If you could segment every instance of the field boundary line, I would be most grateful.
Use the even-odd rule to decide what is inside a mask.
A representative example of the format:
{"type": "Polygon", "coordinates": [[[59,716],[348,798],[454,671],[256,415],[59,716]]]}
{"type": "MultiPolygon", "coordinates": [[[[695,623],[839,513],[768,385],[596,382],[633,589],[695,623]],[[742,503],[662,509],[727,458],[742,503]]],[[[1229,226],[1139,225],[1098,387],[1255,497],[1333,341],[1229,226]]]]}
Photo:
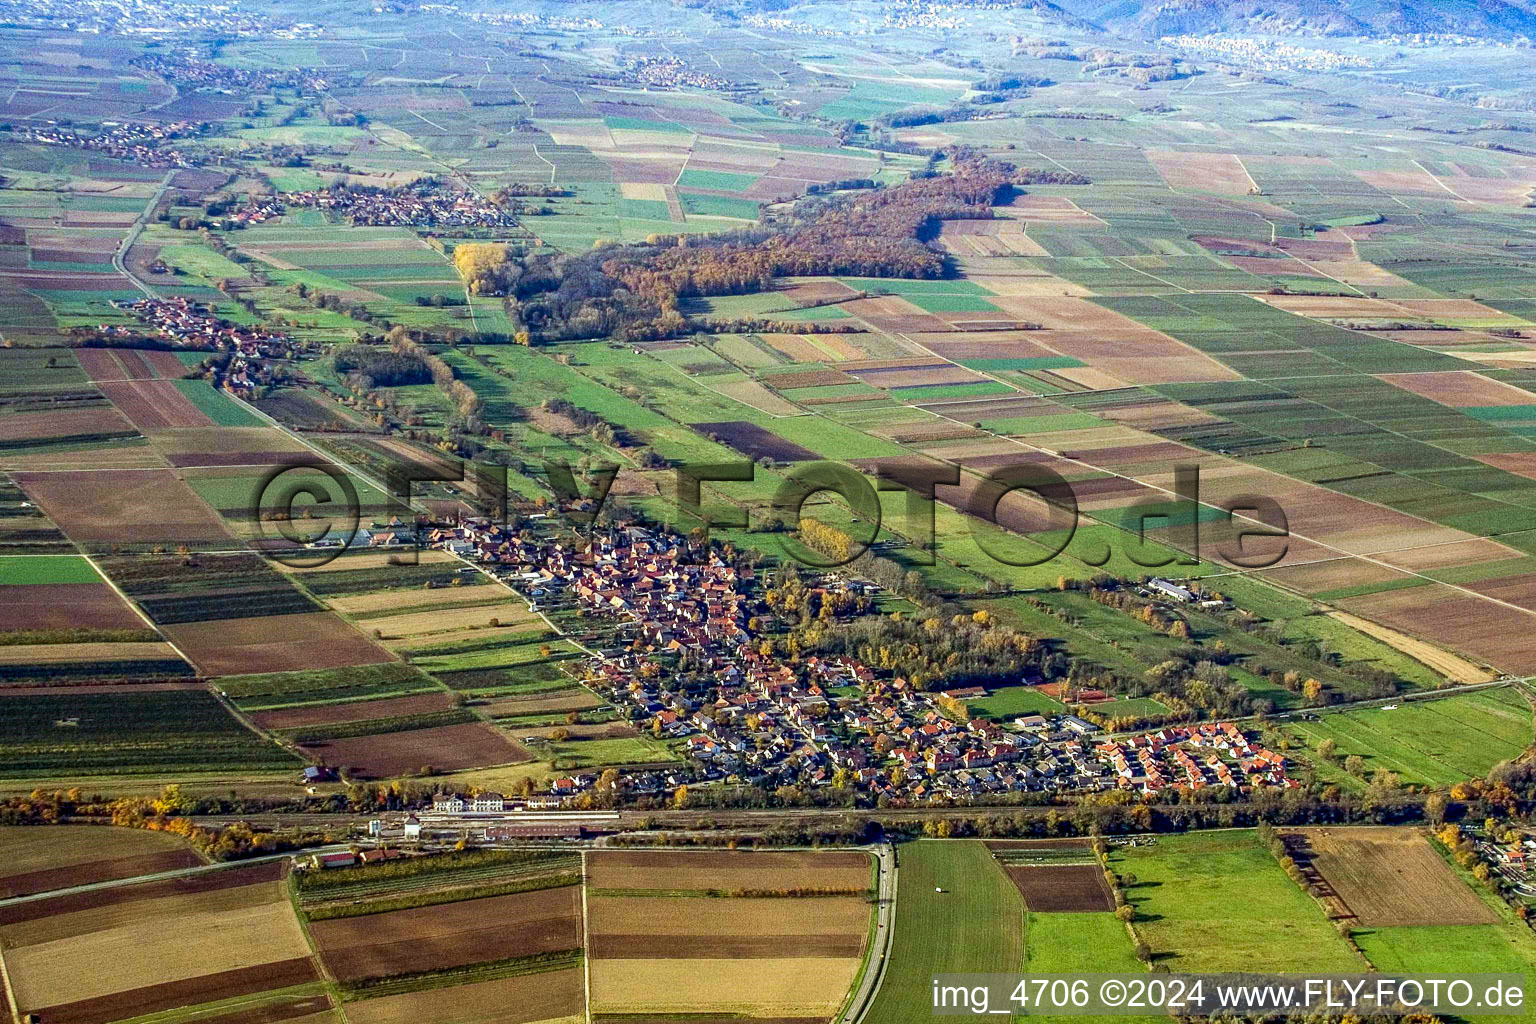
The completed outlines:
{"type": "Polygon", "coordinates": [[[581,850],[581,889],[582,935],[584,989],[584,1011],[586,1024],[592,1024],[591,993],[591,960],[589,934],[588,899],[588,875],[587,866],[588,852],[585,848],[581,850]]]}
{"type": "Polygon", "coordinates": [[[14,991],[5,962],[4,953],[5,945],[3,939],[0,939],[0,986],[4,989],[7,1005],[13,1024],[21,1024],[20,1010],[15,996],[14,991]]]}

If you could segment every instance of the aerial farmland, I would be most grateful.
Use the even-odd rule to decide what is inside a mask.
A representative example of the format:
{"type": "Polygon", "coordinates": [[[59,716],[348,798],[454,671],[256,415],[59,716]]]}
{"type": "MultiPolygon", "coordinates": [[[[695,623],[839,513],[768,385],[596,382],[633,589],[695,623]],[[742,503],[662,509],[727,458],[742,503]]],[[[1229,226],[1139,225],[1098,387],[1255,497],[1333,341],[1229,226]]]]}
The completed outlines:
{"type": "Polygon", "coordinates": [[[191,4],[173,0],[0,0],[0,983],[13,1024],[660,1024],[886,1024],[932,1017],[945,975],[1527,974],[1536,955],[1536,405],[1536,106],[1526,80],[1536,21],[1520,4],[1120,4],[959,0],[511,0],[191,4]]]}

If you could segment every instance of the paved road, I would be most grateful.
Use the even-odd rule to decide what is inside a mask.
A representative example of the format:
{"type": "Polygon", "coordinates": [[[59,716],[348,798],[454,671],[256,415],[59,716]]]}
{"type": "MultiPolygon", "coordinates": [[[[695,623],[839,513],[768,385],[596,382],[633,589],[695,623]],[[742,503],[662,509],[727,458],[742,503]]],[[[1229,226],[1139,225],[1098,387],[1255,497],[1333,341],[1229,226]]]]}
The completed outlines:
{"type": "Polygon", "coordinates": [[[127,269],[125,261],[126,255],[148,222],[162,197],[168,189],[176,172],[174,169],[166,172],[157,188],[113,255],[111,261],[114,268],[147,297],[152,299],[157,297],[157,292],[127,269]]]}
{"type": "Polygon", "coordinates": [[[328,846],[308,848],[302,851],[293,851],[234,861],[201,865],[152,874],[100,882],[54,890],[0,899],[0,907],[150,882],[172,879],[278,860],[324,853],[345,851],[351,848],[348,844],[336,844],[328,846]]]}
{"type": "Polygon", "coordinates": [[[859,1024],[864,1018],[878,990],[887,966],[892,942],[896,894],[896,860],[893,843],[885,842],[877,847],[878,868],[876,925],[869,960],[858,988],[840,1020],[844,1024],[859,1024]]]}

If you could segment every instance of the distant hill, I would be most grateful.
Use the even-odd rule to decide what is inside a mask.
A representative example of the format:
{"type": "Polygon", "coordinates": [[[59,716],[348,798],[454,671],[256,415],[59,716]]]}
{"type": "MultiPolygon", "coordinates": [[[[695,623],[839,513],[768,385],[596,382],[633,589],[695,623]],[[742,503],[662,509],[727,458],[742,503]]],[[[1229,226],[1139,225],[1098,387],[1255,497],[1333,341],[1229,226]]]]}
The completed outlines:
{"type": "Polygon", "coordinates": [[[1222,0],[1057,0],[1059,6],[1072,14],[1116,32],[1148,38],[1169,35],[1220,32],[1285,35],[1378,36],[1413,33],[1454,33],[1502,40],[1521,35],[1536,38],[1536,0],[1292,0],[1253,2],[1222,0]]]}

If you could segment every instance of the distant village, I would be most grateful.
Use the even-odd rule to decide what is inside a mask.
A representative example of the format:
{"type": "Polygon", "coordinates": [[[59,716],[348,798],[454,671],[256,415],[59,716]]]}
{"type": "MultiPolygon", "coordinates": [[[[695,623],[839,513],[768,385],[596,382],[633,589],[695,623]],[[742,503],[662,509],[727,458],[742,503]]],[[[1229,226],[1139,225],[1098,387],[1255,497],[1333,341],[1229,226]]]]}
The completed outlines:
{"type": "MultiPolygon", "coordinates": [[[[1180,726],[1129,737],[1104,739],[1098,726],[1074,714],[1022,715],[1005,724],[969,715],[964,701],[986,695],[981,687],[924,693],[899,676],[882,676],[851,657],[781,659],[760,642],[774,621],[754,571],[729,564],[714,548],[702,554],[674,536],[634,525],[595,532],[589,551],[472,519],[431,529],[423,541],[473,562],[521,593],[533,607],[571,603],[617,626],[617,639],[588,663],[584,682],[626,722],[674,745],[685,759],[675,765],[624,769],[601,783],[625,795],[668,797],[680,788],[729,782],[765,789],[834,787],[856,790],[874,801],[916,803],[1028,791],[1059,793],[1125,790],[1148,795],[1172,787],[1250,792],[1256,786],[1292,788],[1285,761],[1230,722],[1180,726]],[[664,670],[658,660],[669,658],[687,671],[664,670]]],[[[601,776],[593,773],[557,777],[548,791],[492,807],[502,796],[483,793],[471,809],[489,811],[522,807],[590,807],[601,776]]],[[[815,584],[826,591],[873,591],[869,584],[828,577],[815,584]]],[[[1195,598],[1175,582],[1158,581],[1157,591],[1173,602],[1195,598]]],[[[370,544],[401,543],[402,534],[372,535],[370,544]]]]}
{"type": "Polygon", "coordinates": [[[316,38],[324,32],[318,24],[274,20],[259,13],[260,4],[243,10],[236,0],[215,5],[177,2],[170,0],[0,0],[0,16],[6,23],[91,34],[110,33],[145,36],[181,34],[200,32],[242,37],[263,36],[285,39],[316,38]]]}
{"type": "MultiPolygon", "coordinates": [[[[174,348],[230,354],[218,372],[218,384],[244,398],[252,398],[257,388],[274,382],[269,360],[294,358],[300,345],[288,335],[258,326],[241,325],[218,318],[201,304],[181,296],[168,298],[146,298],[131,302],[115,300],[112,305],[152,328],[154,337],[172,344],[174,348]]],[[[100,324],[94,332],[103,340],[132,340],[142,333],[120,324],[100,324]]]]}
{"type": "Polygon", "coordinates": [[[729,91],[734,88],[733,83],[722,76],[695,68],[675,56],[662,57],[646,57],[626,62],[625,69],[639,84],[652,88],[671,89],[686,87],[723,91],[729,91]]]}
{"type": "Polygon", "coordinates": [[[278,87],[299,88],[315,91],[326,89],[330,83],[325,74],[315,69],[301,69],[290,71],[262,70],[231,67],[198,57],[150,52],[134,58],[129,63],[180,86],[237,94],[264,93],[278,87]]]}
{"type": "Polygon", "coordinates": [[[177,121],[168,123],[135,122],[126,124],[104,125],[104,130],[93,136],[83,136],[54,122],[39,126],[16,125],[11,128],[11,141],[72,147],[131,162],[141,167],[156,169],[180,169],[200,166],[200,159],[164,144],[175,139],[200,135],[210,127],[203,122],[177,121]]]}
{"type": "Polygon", "coordinates": [[[281,194],[281,202],[289,206],[324,210],[342,217],[355,226],[400,226],[450,228],[508,228],[517,226],[517,219],[511,210],[466,189],[443,186],[434,179],[423,178],[404,186],[387,189],[359,186],[342,186],[281,194]]]}

